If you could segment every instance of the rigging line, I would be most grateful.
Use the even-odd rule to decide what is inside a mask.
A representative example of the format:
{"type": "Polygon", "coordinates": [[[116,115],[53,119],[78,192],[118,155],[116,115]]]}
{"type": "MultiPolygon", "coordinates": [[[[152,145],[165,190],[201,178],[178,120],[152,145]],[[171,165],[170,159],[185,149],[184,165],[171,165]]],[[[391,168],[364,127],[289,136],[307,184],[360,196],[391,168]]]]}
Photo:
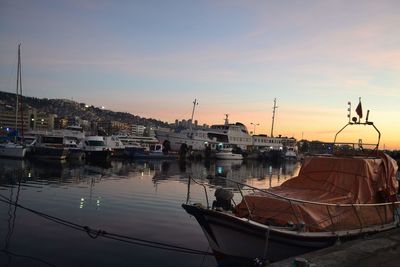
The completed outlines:
{"type": "Polygon", "coordinates": [[[174,245],[153,241],[146,240],[119,234],[109,233],[105,231],[101,230],[96,231],[87,226],[78,225],[78,224],[71,222],[49,215],[23,206],[17,203],[12,202],[4,196],[0,195],[1,198],[0,201],[11,205],[15,205],[21,208],[31,212],[37,215],[57,223],[73,229],[85,232],[92,238],[97,238],[98,236],[102,236],[105,238],[117,240],[123,242],[155,248],[173,251],[191,254],[204,255],[213,255],[212,253],[203,251],[174,245]]]}
{"type": "Polygon", "coordinates": [[[9,255],[17,257],[25,258],[30,259],[35,261],[40,262],[49,266],[57,267],[53,264],[39,258],[31,256],[23,255],[15,253],[5,249],[2,249],[1,252],[2,252],[9,255]]]}

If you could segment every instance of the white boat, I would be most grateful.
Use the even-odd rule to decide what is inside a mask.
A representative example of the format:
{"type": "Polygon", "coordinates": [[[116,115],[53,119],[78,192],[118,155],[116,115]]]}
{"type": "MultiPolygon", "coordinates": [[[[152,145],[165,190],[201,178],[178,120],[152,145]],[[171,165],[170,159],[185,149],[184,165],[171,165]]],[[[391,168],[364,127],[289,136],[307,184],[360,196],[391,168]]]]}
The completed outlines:
{"type": "Polygon", "coordinates": [[[217,149],[217,151],[215,154],[216,159],[225,160],[242,160],[243,158],[243,156],[240,150],[233,148],[229,146],[227,147],[226,145],[224,148],[222,144],[220,144],[217,149]]]}
{"type": "Polygon", "coordinates": [[[85,158],[85,153],[83,149],[83,139],[80,139],[76,137],[70,136],[64,136],[63,139],[63,146],[68,149],[69,153],[68,154],[68,159],[77,160],[82,160],[82,162],[85,158]]]}
{"type": "Polygon", "coordinates": [[[132,145],[137,146],[138,144],[143,147],[148,147],[152,144],[154,144],[159,143],[158,139],[154,137],[148,136],[128,135],[117,135],[117,138],[126,146],[132,145]]]}
{"type": "Polygon", "coordinates": [[[111,135],[113,136],[105,136],[104,139],[105,145],[112,151],[112,155],[116,157],[121,157],[126,155],[125,150],[125,146],[118,136],[111,135]]]}
{"type": "Polygon", "coordinates": [[[233,124],[229,123],[227,115],[224,124],[214,125],[207,129],[187,129],[181,130],[161,129],[155,130],[156,136],[160,143],[164,144],[165,146],[169,146],[172,151],[180,151],[183,145],[193,150],[202,151],[208,146],[215,151],[220,143],[238,147],[245,151],[252,143],[252,138],[245,125],[239,122],[233,124]]]}
{"type": "Polygon", "coordinates": [[[293,147],[286,147],[286,149],[284,151],[284,159],[289,160],[297,160],[298,158],[297,147],[295,146],[293,147]]]}
{"type": "Polygon", "coordinates": [[[86,156],[86,160],[90,162],[97,163],[105,163],[109,161],[111,156],[111,151],[105,144],[103,136],[88,136],[84,138],[83,149],[86,156]]]}
{"type": "Polygon", "coordinates": [[[161,144],[153,144],[151,145],[150,145],[148,150],[143,149],[139,149],[134,152],[135,153],[130,156],[137,159],[174,159],[178,158],[178,154],[176,153],[169,153],[169,151],[161,144]]]}
{"type": "MultiPolygon", "coordinates": [[[[234,191],[219,188],[215,192],[216,199],[211,206],[206,196],[206,205],[190,202],[190,187],[188,191],[187,203],[182,205],[185,210],[197,220],[203,231],[218,262],[229,267],[231,262],[254,266],[255,261],[259,265],[280,260],[330,246],[336,243],[351,240],[400,226],[400,202],[397,197],[398,183],[396,179],[397,163],[387,155],[378,151],[380,133],[369,119],[364,123],[350,123],[347,125],[371,125],[377,130],[379,137],[378,142],[372,150],[354,149],[352,156],[344,153],[340,146],[347,149],[351,146],[355,147],[357,143],[336,143],[336,135],[333,147],[337,149],[335,154],[306,157],[298,175],[286,181],[281,185],[264,190],[227,179],[236,185],[236,197],[242,197],[242,202],[233,206],[234,191]]],[[[190,177],[188,187],[194,180],[190,177]]]]}
{"type": "Polygon", "coordinates": [[[17,144],[10,142],[4,144],[0,144],[0,157],[22,158],[24,158],[26,154],[26,147],[22,145],[17,144]]]}

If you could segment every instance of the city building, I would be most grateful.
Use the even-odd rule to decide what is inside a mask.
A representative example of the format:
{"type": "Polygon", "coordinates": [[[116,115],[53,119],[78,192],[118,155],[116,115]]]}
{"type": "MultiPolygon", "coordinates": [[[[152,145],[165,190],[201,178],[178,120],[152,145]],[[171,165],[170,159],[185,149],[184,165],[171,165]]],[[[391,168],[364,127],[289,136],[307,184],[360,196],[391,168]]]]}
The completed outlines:
{"type": "Polygon", "coordinates": [[[131,124],[131,129],[132,135],[134,135],[143,136],[145,132],[146,127],[143,125],[137,125],[133,124],[132,126],[131,124]]]}

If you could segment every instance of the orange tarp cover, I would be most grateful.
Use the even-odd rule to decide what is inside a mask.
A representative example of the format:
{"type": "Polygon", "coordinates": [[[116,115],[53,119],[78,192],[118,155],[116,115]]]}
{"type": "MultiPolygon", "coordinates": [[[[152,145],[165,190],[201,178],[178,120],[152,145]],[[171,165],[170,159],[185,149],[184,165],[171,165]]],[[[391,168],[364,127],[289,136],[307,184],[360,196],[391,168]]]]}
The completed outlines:
{"type": "MultiPolygon", "coordinates": [[[[355,204],[376,203],[396,201],[396,194],[399,186],[396,179],[397,163],[383,152],[378,158],[374,158],[321,156],[307,157],[304,162],[298,176],[291,179],[279,186],[268,189],[266,191],[289,198],[322,203],[345,204],[355,204]]],[[[393,211],[391,207],[343,207],[319,205],[286,200],[263,192],[258,192],[246,196],[236,208],[236,214],[240,217],[249,217],[246,202],[251,212],[251,218],[257,222],[275,225],[299,224],[304,222],[309,231],[340,230],[354,229],[389,222],[393,220],[393,211]]]]}

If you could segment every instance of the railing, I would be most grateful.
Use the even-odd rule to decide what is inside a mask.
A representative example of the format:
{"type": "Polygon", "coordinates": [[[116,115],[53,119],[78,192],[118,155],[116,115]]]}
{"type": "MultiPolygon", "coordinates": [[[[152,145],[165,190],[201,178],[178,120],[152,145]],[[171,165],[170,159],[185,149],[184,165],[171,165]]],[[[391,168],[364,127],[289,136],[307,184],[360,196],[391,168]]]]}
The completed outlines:
{"type": "MultiPolygon", "coordinates": [[[[400,227],[400,201],[387,202],[383,203],[369,203],[365,204],[353,203],[346,203],[340,204],[319,202],[286,197],[264,189],[260,189],[246,184],[222,177],[216,177],[213,179],[222,179],[230,182],[236,185],[236,188],[229,188],[235,192],[239,192],[243,205],[248,212],[247,219],[252,220],[256,217],[257,211],[254,207],[250,207],[246,199],[244,192],[249,191],[264,194],[269,197],[271,201],[278,200],[285,202],[290,210],[283,211],[297,223],[291,223],[294,225],[302,225],[302,229],[307,229],[313,231],[329,231],[334,232],[342,230],[362,230],[367,227],[383,227],[395,224],[400,227]],[[300,214],[299,207],[317,207],[318,211],[324,219],[316,224],[311,222],[304,221],[304,214],[300,214]],[[346,227],[339,225],[347,223],[340,221],[344,213],[348,215],[349,212],[353,213],[349,217],[358,222],[356,228],[353,222],[353,227],[346,227]],[[375,219],[367,218],[363,218],[374,213],[375,219]],[[322,222],[327,226],[323,227],[319,226],[322,222]]],[[[190,191],[191,181],[203,187],[207,204],[207,208],[210,209],[208,194],[206,188],[210,184],[205,184],[197,181],[193,178],[189,176],[187,204],[190,202],[190,191]]]]}

